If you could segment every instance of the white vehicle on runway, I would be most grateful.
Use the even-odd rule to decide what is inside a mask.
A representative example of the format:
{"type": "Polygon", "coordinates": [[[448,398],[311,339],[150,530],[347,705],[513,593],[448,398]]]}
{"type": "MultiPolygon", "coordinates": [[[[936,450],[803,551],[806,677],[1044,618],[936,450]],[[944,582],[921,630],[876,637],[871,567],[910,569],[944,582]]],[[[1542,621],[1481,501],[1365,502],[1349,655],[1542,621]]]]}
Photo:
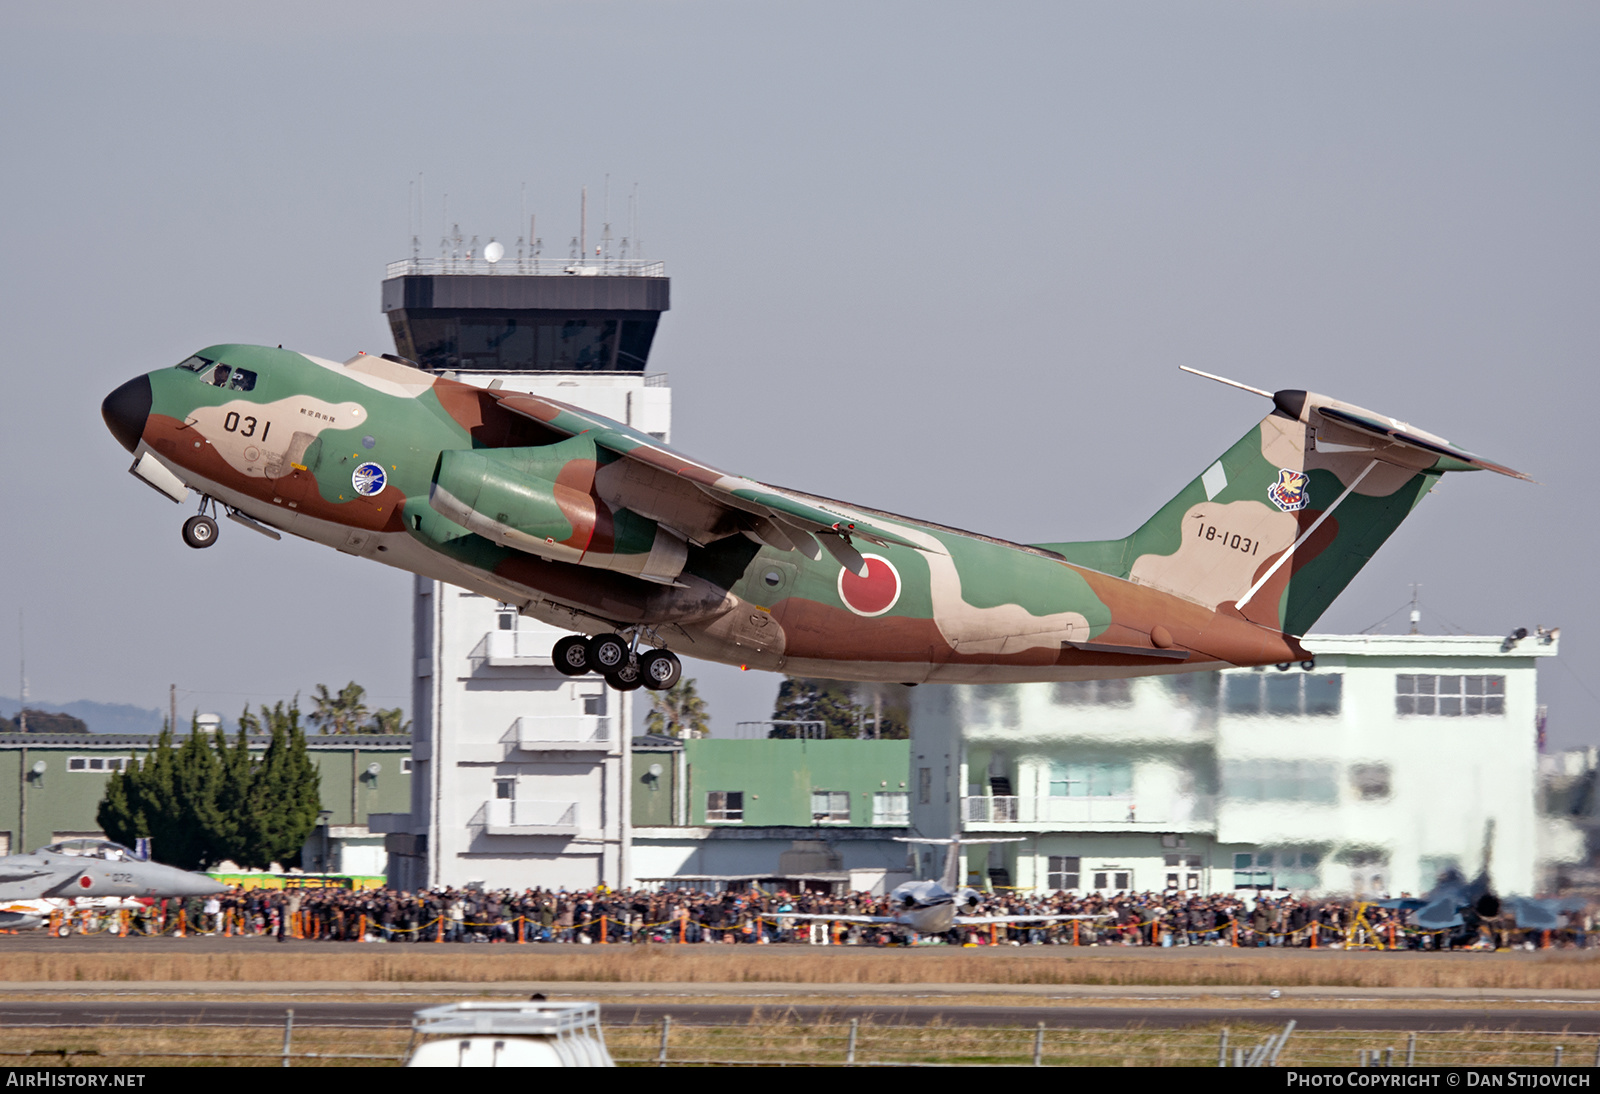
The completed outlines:
{"type": "Polygon", "coordinates": [[[505,1002],[467,1002],[427,1008],[416,1013],[413,1020],[414,1047],[406,1067],[610,1067],[615,1065],[605,1045],[597,1003],[505,1002]]]}

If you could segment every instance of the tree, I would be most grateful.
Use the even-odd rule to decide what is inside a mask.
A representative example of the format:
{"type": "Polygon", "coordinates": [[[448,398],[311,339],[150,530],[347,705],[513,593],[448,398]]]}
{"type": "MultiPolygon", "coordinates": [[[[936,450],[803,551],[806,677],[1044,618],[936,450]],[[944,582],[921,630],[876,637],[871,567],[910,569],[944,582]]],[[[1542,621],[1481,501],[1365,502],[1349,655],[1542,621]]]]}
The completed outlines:
{"type": "MultiPolygon", "coordinates": [[[[819,721],[824,723],[824,736],[831,739],[879,738],[903,739],[909,736],[904,700],[898,696],[887,696],[874,685],[858,685],[835,681],[786,676],[779,689],[773,716],[774,721],[819,721]]],[[[798,726],[775,726],[770,734],[775,737],[793,737],[801,735],[798,726]]]]}
{"type": "Polygon", "coordinates": [[[412,722],[404,719],[402,707],[388,709],[380,709],[373,712],[371,722],[363,729],[374,734],[405,734],[411,732],[412,722]]]}
{"type": "Polygon", "coordinates": [[[308,720],[324,734],[348,734],[360,732],[369,715],[365,702],[365,689],[352,680],[335,695],[330,692],[326,685],[318,684],[313,694],[313,701],[317,705],[308,720]]]}
{"type": "Polygon", "coordinates": [[[90,731],[85,721],[64,712],[52,712],[30,708],[25,708],[16,716],[0,723],[0,731],[10,732],[21,730],[24,717],[29,734],[86,734],[90,731]]]}
{"type": "Polygon", "coordinates": [[[320,809],[320,778],[306,748],[305,734],[298,724],[298,707],[290,707],[290,718],[273,719],[271,742],[255,768],[248,792],[238,857],[234,859],[242,865],[264,868],[274,862],[286,864],[295,859],[317,822],[320,809]]]}
{"type": "Polygon", "coordinates": [[[204,869],[226,859],[254,869],[293,861],[319,819],[321,781],[307,749],[296,702],[259,708],[260,716],[244,711],[237,737],[231,745],[222,731],[209,738],[195,727],[178,748],[167,726],[151,751],[110,777],[97,815],[102,828],[113,839],[130,844],[141,837],[151,837],[153,856],[159,861],[187,869],[204,869]],[[268,731],[272,739],[259,760],[251,756],[249,734],[268,731]]]}
{"type": "Polygon", "coordinates": [[[704,700],[697,695],[695,679],[681,678],[670,690],[651,692],[651,708],[646,718],[645,726],[648,733],[681,738],[705,737],[709,732],[709,717],[704,700]]]}

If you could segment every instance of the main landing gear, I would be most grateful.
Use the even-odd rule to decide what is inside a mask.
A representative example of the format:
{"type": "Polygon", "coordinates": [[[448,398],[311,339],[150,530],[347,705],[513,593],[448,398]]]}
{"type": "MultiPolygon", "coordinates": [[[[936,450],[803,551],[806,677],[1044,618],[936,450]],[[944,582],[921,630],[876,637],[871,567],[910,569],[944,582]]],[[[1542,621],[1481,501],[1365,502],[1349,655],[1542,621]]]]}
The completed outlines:
{"type": "Polygon", "coordinates": [[[199,549],[209,547],[216,542],[219,530],[216,520],[205,514],[208,504],[214,513],[216,508],[215,502],[208,496],[202,495],[199,514],[188,519],[182,526],[182,537],[185,544],[192,548],[199,549]]]}
{"type": "Polygon", "coordinates": [[[580,676],[592,671],[600,674],[614,690],[631,691],[642,686],[650,690],[668,690],[677,683],[682,673],[681,662],[674,653],[664,649],[653,649],[638,655],[627,640],[616,634],[602,634],[587,639],[579,635],[571,635],[557,642],[553,650],[554,665],[563,675],[580,676]]]}

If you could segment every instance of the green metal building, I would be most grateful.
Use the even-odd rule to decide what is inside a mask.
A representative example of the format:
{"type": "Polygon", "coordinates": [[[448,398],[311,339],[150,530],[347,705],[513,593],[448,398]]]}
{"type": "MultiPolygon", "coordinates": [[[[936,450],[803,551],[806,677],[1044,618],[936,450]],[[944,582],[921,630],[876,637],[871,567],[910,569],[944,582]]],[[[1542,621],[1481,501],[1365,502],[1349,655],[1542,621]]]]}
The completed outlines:
{"type": "MultiPolygon", "coordinates": [[[[109,775],[154,748],[155,735],[0,733],[0,854],[25,853],[61,839],[82,836],[103,836],[95,816],[109,775]]],[[[409,735],[307,736],[308,751],[320,774],[323,821],[308,842],[302,857],[307,871],[382,875],[385,871],[384,837],[368,831],[369,814],[404,811],[410,800],[411,739],[409,735]]],[[[271,742],[268,736],[250,738],[252,753],[260,755],[271,742]]]]}
{"type": "Polygon", "coordinates": [[[893,838],[909,834],[909,742],[904,740],[700,739],[686,741],[651,736],[634,738],[632,753],[632,872],[641,882],[721,884],[745,879],[818,888],[878,889],[908,878],[906,848],[893,838]]]}

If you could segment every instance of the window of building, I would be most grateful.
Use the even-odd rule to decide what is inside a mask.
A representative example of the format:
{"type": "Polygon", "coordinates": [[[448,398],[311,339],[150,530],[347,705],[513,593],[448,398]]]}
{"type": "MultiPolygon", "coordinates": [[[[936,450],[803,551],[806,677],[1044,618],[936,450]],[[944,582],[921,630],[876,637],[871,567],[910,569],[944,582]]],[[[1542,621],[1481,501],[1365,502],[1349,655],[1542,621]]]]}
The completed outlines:
{"type": "Polygon", "coordinates": [[[813,791],[811,797],[812,819],[814,823],[847,823],[850,819],[850,794],[845,792],[813,791]]]}
{"type": "Polygon", "coordinates": [[[873,807],[873,824],[889,826],[909,825],[909,793],[902,792],[878,792],[874,794],[873,807]]]}
{"type": "Polygon", "coordinates": [[[584,712],[585,716],[603,716],[605,712],[605,698],[603,694],[583,696],[584,712]]]}
{"type": "Polygon", "coordinates": [[[1251,716],[1330,716],[1339,714],[1342,697],[1342,673],[1271,672],[1229,673],[1223,680],[1223,710],[1231,714],[1251,716]]]}
{"type": "Polygon", "coordinates": [[[1350,771],[1351,784],[1357,796],[1363,801],[1375,801],[1388,799],[1391,791],[1391,772],[1389,766],[1382,764],[1353,765],[1350,771]]]}
{"type": "Polygon", "coordinates": [[[66,769],[70,772],[91,772],[102,773],[126,770],[131,761],[131,757],[69,757],[66,769]]]}
{"type": "Polygon", "coordinates": [[[1076,856],[1048,856],[1047,887],[1052,890],[1076,890],[1080,887],[1081,875],[1080,869],[1081,859],[1076,856]]]}
{"type": "Polygon", "coordinates": [[[1128,679],[1105,679],[1082,681],[1064,681],[1053,684],[1052,699],[1058,705],[1101,705],[1126,706],[1132,704],[1132,681],[1128,679]]]}
{"type": "Polygon", "coordinates": [[[400,773],[407,775],[412,774],[412,759],[408,757],[400,760],[400,773]]]}
{"type": "Polygon", "coordinates": [[[1501,675],[1459,675],[1399,674],[1396,678],[1396,713],[1404,715],[1441,716],[1499,716],[1504,714],[1505,677],[1501,675]]]}
{"type": "Polygon", "coordinates": [[[1132,889],[1132,872],[1127,870],[1109,869],[1104,871],[1097,871],[1093,873],[1093,888],[1102,891],[1128,891],[1132,889]]]}
{"type": "Polygon", "coordinates": [[[516,614],[508,612],[502,612],[498,614],[498,629],[503,630],[514,630],[516,627],[516,614]]]}
{"type": "Polygon", "coordinates": [[[743,818],[743,792],[707,792],[706,818],[708,822],[741,822],[743,818]]]}
{"type": "Polygon", "coordinates": [[[1228,760],[1222,766],[1222,787],[1224,796],[1241,801],[1288,801],[1312,804],[1332,804],[1338,800],[1337,769],[1333,762],[1318,761],[1269,760],[1228,760]]]}
{"type": "Polygon", "coordinates": [[[1234,854],[1234,889],[1309,889],[1317,887],[1320,877],[1321,853],[1313,849],[1277,848],[1234,854]]]}
{"type": "Polygon", "coordinates": [[[921,767],[918,774],[918,798],[919,804],[931,804],[932,799],[931,794],[932,769],[927,767],[921,767]]]}
{"type": "Polygon", "coordinates": [[[1162,677],[1163,686],[1181,705],[1211,710],[1216,707],[1222,678],[1221,674],[1214,672],[1191,672],[1162,677]]]}
{"type": "Polygon", "coordinates": [[[511,800],[515,798],[515,790],[516,782],[515,778],[498,778],[494,780],[497,800],[511,800]]]}
{"type": "Polygon", "coordinates": [[[1051,763],[1049,791],[1051,797],[1114,797],[1131,795],[1132,765],[1125,763],[1051,763]]]}
{"type": "Polygon", "coordinates": [[[1200,883],[1201,858],[1200,854],[1165,855],[1166,879],[1165,888],[1170,891],[1199,892],[1201,887],[1200,883]]]}

